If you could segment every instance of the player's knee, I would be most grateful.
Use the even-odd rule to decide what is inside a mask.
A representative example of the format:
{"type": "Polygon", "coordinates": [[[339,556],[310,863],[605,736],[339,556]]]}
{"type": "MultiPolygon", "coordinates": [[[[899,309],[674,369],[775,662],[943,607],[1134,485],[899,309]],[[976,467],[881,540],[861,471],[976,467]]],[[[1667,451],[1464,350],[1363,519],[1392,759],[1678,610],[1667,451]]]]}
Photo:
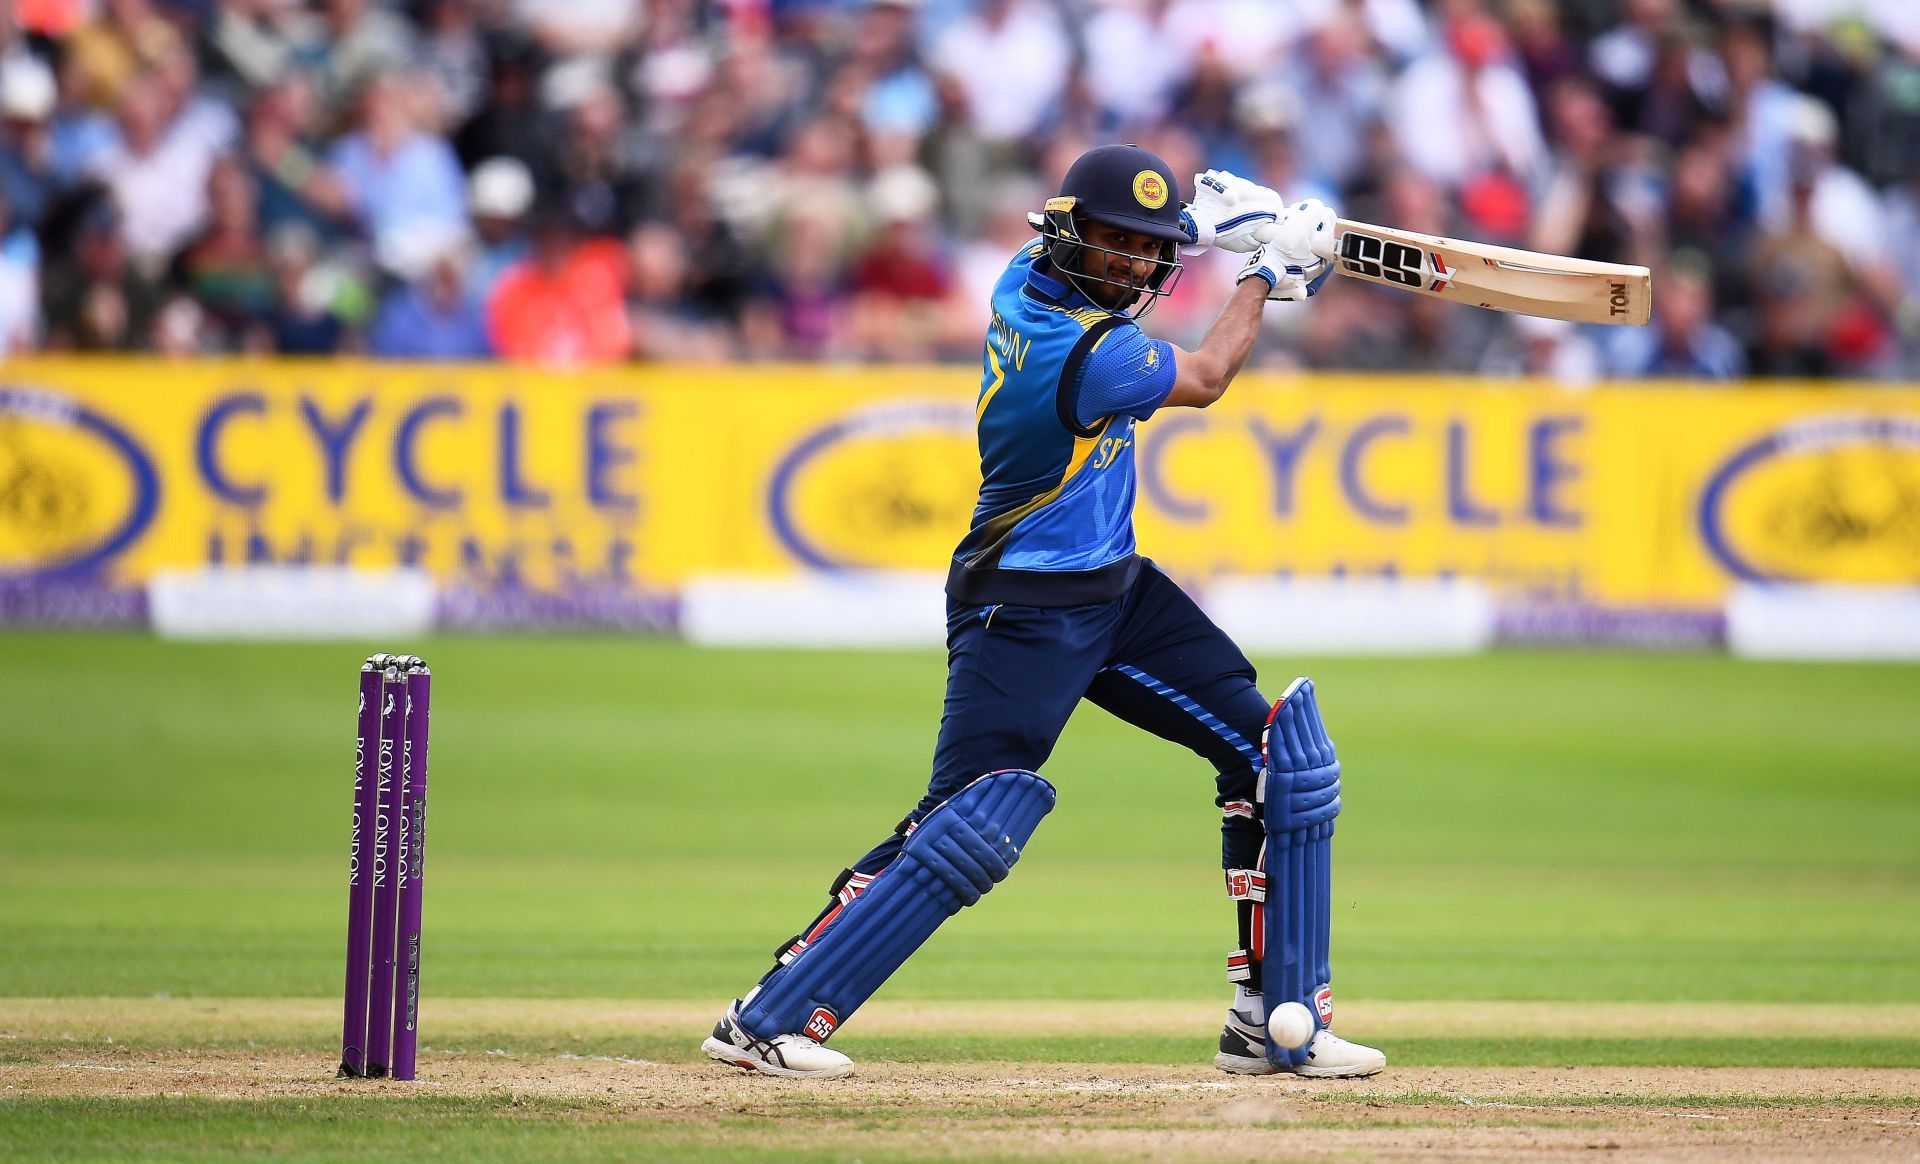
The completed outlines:
{"type": "Polygon", "coordinates": [[[1260,783],[1264,830],[1270,834],[1293,831],[1331,822],[1340,811],[1340,765],[1318,709],[1313,684],[1303,677],[1295,681],[1274,707],[1267,724],[1263,746],[1266,764],[1260,783]]]}

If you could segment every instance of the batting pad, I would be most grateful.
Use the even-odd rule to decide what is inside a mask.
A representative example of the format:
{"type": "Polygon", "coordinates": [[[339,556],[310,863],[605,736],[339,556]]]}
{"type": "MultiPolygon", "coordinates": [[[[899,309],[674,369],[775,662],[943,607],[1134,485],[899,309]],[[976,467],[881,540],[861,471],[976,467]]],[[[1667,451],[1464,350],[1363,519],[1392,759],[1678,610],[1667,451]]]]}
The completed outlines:
{"type": "Polygon", "coordinates": [[[976,901],[1007,875],[1042,818],[1055,806],[1054,786],[1032,772],[1010,769],[984,775],[929,812],[907,836],[898,856],[790,962],[773,972],[745,1003],[738,1017],[742,1027],[759,1039],[797,1032],[823,1042],[950,916],[976,901]]]}
{"type": "MultiPolygon", "coordinates": [[[[1269,1008],[1286,1001],[1299,1001],[1315,1015],[1316,1028],[1325,1029],[1330,1019],[1331,836],[1340,807],[1340,766],[1320,716],[1311,680],[1297,678],[1275,706],[1264,737],[1265,770],[1260,783],[1261,814],[1267,834],[1264,852],[1267,889],[1261,983],[1269,1008]]],[[[1306,1050],[1280,1047],[1268,1040],[1268,1056],[1277,1066],[1304,1064],[1306,1050]]]]}

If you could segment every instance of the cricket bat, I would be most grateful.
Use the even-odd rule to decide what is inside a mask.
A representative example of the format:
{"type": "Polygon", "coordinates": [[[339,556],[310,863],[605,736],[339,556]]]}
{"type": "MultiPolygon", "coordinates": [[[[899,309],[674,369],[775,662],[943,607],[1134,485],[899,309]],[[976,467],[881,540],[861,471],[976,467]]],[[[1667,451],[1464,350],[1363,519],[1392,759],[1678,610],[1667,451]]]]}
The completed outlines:
{"type": "Polygon", "coordinates": [[[1650,320],[1651,279],[1648,267],[1597,262],[1430,235],[1342,219],[1337,222],[1335,269],[1342,275],[1471,306],[1582,323],[1644,325],[1650,320]]]}

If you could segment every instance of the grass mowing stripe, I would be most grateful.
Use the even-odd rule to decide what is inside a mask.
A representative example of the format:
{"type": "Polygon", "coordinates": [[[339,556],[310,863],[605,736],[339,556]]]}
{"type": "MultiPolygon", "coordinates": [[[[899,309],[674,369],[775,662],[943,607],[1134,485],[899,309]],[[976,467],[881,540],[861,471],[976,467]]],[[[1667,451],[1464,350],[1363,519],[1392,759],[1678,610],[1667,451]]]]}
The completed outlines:
{"type": "Polygon", "coordinates": [[[774,1119],[730,1116],[701,1121],[665,1120],[650,1112],[621,1113],[610,1107],[560,1099],[516,1097],[340,1097],[317,1100],[219,1100],[175,1097],[130,1099],[52,1098],[0,1099],[0,1159],[16,1162],[51,1160],[262,1159],[309,1161],[363,1161],[371,1155],[396,1159],[589,1161],[668,1158],[691,1161],[827,1161],[848,1159],[846,1149],[810,1145],[774,1119]]]}

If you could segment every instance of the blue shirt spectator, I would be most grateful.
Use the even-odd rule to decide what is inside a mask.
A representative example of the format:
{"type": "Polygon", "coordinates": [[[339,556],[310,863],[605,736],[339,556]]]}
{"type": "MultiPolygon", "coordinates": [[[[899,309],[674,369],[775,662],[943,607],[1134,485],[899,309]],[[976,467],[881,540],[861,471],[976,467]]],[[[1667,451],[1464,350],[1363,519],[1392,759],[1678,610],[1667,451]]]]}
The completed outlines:
{"type": "Polygon", "coordinates": [[[456,155],[445,141],[418,131],[410,122],[405,96],[391,77],[371,83],[363,104],[363,128],[337,143],[328,161],[344,190],[349,207],[376,242],[425,224],[435,226],[466,224],[465,179],[456,155]]]}
{"type": "Polygon", "coordinates": [[[382,358],[446,361],[490,358],[493,354],[479,305],[461,292],[459,269],[449,262],[441,262],[427,279],[392,290],[380,307],[369,336],[370,353],[382,358]]]}

